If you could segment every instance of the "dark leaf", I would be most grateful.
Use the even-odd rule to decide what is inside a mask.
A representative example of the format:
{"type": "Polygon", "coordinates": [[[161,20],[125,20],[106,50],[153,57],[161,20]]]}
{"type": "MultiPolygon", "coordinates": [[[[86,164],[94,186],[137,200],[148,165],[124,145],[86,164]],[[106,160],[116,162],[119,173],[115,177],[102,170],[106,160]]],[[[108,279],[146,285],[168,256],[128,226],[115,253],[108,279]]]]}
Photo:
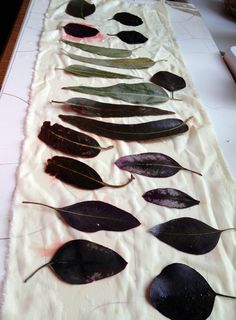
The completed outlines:
{"type": "Polygon", "coordinates": [[[118,253],[108,248],[87,240],[73,240],[66,243],[60,247],[49,262],[40,267],[24,280],[26,282],[37,272],[44,267],[48,266],[56,275],[61,280],[70,284],[85,284],[115,275],[120,272],[126,267],[127,263],[118,253]]]}
{"type": "Polygon", "coordinates": [[[218,230],[213,228],[206,224],[198,220],[191,218],[177,218],[169,221],[165,223],[160,224],[154,227],[150,230],[152,234],[160,240],[181,251],[192,254],[199,255],[207,253],[214,249],[218,242],[222,232],[230,230],[235,230],[235,228],[231,228],[222,230],[218,230]]]}
{"type": "Polygon", "coordinates": [[[75,17],[84,19],[85,17],[90,15],[94,13],[96,8],[94,4],[91,4],[84,0],[70,0],[66,8],[66,13],[70,15],[75,17]]]}
{"type": "Polygon", "coordinates": [[[151,152],[147,153],[144,153],[126,156],[120,157],[115,163],[120,169],[148,177],[161,178],[169,177],[177,173],[180,169],[195,173],[201,176],[201,174],[199,173],[183,167],[170,157],[166,155],[161,153],[156,153],[151,152]]]}
{"type": "Polygon", "coordinates": [[[45,121],[38,136],[40,140],[47,144],[49,146],[55,149],[70,155],[88,158],[94,157],[99,154],[101,150],[109,150],[114,146],[101,147],[95,139],[85,134],[60,125],[59,124],[55,124],[51,126],[49,121],[45,121]]]}
{"type": "Polygon", "coordinates": [[[133,14],[132,14],[125,12],[120,12],[116,14],[115,14],[111,20],[113,19],[125,25],[132,26],[138,26],[142,24],[143,24],[143,22],[141,18],[133,14]]]}
{"type": "Polygon", "coordinates": [[[153,76],[150,81],[166,89],[171,92],[176,91],[177,91],[186,87],[186,83],[184,79],[181,77],[170,72],[166,71],[160,71],[153,75],[153,76]]]}
{"type": "Polygon", "coordinates": [[[66,183],[78,188],[90,190],[94,190],[107,186],[115,188],[119,188],[125,186],[131,182],[134,178],[132,177],[125,183],[121,185],[112,185],[107,183],[103,181],[98,173],[92,168],[84,163],[74,159],[66,157],[54,156],[54,158],[48,159],[45,171],[47,173],[66,183]]]}
{"type": "Polygon", "coordinates": [[[137,105],[118,104],[114,104],[104,103],[97,101],[81,98],[72,98],[68,100],[60,102],[61,101],[51,101],[57,103],[62,103],[68,106],[81,115],[92,117],[123,117],[142,116],[157,115],[173,114],[174,112],[161,109],[137,105]]]}
{"type": "Polygon", "coordinates": [[[97,134],[97,135],[107,137],[115,140],[134,141],[138,141],[154,139],[178,134],[187,131],[188,127],[186,123],[181,120],[177,119],[167,119],[136,124],[118,124],[99,121],[76,116],[63,115],[59,115],[60,119],[77,127],[83,130],[97,134]]]}
{"type": "Polygon", "coordinates": [[[119,39],[128,44],[136,44],[145,43],[148,39],[140,33],[135,31],[122,31],[116,34],[109,34],[107,35],[113,36],[117,36],[119,39]]]}
{"type": "Polygon", "coordinates": [[[98,34],[100,32],[95,28],[83,24],[75,23],[67,23],[63,28],[68,35],[81,38],[88,37],[92,37],[98,34]]]}
{"type": "Polygon", "coordinates": [[[60,208],[55,208],[51,206],[40,203],[34,202],[25,201],[22,203],[39,205],[56,210],[58,215],[65,223],[78,230],[86,232],[94,232],[102,230],[115,231],[125,231],[136,227],[140,225],[140,223],[134,216],[129,213],[110,204],[104,202],[98,201],[86,201],[74,204],[66,207],[60,208]]]}
{"type": "Polygon", "coordinates": [[[157,189],[151,190],[143,194],[143,198],[147,201],[161,206],[172,208],[182,209],[197,205],[201,202],[199,201],[194,199],[185,193],[179,190],[171,188],[159,188],[157,189]]]}

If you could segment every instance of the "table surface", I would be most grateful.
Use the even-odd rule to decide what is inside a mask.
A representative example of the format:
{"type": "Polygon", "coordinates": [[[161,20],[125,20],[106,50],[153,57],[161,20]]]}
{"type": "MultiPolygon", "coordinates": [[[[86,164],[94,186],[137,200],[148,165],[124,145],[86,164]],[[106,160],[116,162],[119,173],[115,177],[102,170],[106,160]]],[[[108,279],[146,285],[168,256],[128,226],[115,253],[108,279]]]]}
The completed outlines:
{"type": "MultiPolygon", "coordinates": [[[[174,32],[185,64],[192,79],[200,100],[204,106],[217,134],[217,139],[233,177],[236,178],[236,85],[230,73],[224,63],[217,47],[197,10],[193,5],[174,2],[169,2],[168,7],[174,32]]],[[[31,0],[5,78],[0,96],[0,108],[1,112],[0,125],[0,193],[1,213],[0,238],[8,237],[9,223],[11,216],[11,204],[15,186],[15,178],[20,159],[21,149],[24,139],[24,126],[29,100],[29,95],[38,48],[38,41],[43,27],[44,15],[48,7],[50,0],[31,0]]],[[[0,293],[4,275],[4,260],[7,250],[7,240],[2,240],[0,248],[0,293]]],[[[134,3],[147,2],[149,0],[128,0],[134,3]]]]}

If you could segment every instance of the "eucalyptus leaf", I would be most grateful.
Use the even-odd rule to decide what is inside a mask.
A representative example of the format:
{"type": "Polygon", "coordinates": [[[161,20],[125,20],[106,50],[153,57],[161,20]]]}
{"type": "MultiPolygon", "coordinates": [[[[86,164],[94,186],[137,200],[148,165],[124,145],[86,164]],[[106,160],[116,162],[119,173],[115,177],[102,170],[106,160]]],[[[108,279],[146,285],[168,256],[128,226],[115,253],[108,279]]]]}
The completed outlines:
{"type": "Polygon", "coordinates": [[[73,86],[65,87],[61,89],[70,90],[86,94],[93,95],[103,96],[121,100],[131,103],[136,104],[155,104],[168,101],[169,97],[165,90],[158,86],[154,84],[150,83],[139,83],[133,84],[121,83],[112,86],[104,87],[73,86]]]}
{"type": "Polygon", "coordinates": [[[55,210],[59,218],[64,222],[73,228],[85,232],[96,232],[101,230],[114,231],[125,231],[136,227],[140,225],[140,223],[134,216],[127,212],[110,204],[100,201],[85,201],[61,208],[57,208],[41,203],[29,201],[23,201],[24,204],[30,204],[42,206],[51,209],[55,210]]]}
{"type": "Polygon", "coordinates": [[[66,40],[60,40],[64,43],[71,46],[79,49],[83,51],[103,56],[114,58],[125,58],[131,56],[132,52],[132,50],[124,49],[109,48],[97,46],[75,42],[70,41],[66,40]]]}
{"type": "Polygon", "coordinates": [[[85,17],[90,15],[94,13],[96,9],[95,5],[88,2],[84,0],[70,0],[70,1],[67,6],[65,11],[68,14],[75,17],[84,19],[85,17]]]}
{"type": "Polygon", "coordinates": [[[126,12],[118,12],[120,13],[116,13],[111,20],[115,20],[125,25],[130,26],[138,26],[142,24],[143,24],[143,22],[141,18],[136,15],[126,12]]]}
{"type": "Polygon", "coordinates": [[[173,114],[174,112],[156,108],[138,105],[116,104],[103,103],[101,102],[83,98],[75,97],[77,98],[72,98],[65,101],[56,101],[52,100],[51,103],[60,103],[70,107],[70,108],[78,113],[78,114],[91,117],[122,117],[143,116],[160,115],[173,114]]]}
{"type": "Polygon", "coordinates": [[[194,199],[187,194],[179,190],[171,188],[158,188],[149,191],[144,194],[143,193],[143,198],[147,201],[155,204],[161,206],[172,208],[182,209],[191,207],[199,204],[201,202],[199,201],[194,199]]]}
{"type": "Polygon", "coordinates": [[[222,232],[232,230],[236,230],[235,228],[231,228],[222,230],[215,229],[208,225],[196,219],[190,218],[182,218],[174,219],[164,223],[154,226],[150,231],[155,237],[167,244],[175,248],[180,251],[192,254],[199,255],[207,253],[214,249],[218,242],[222,232]]]}
{"type": "Polygon", "coordinates": [[[81,38],[90,37],[96,36],[99,32],[97,29],[87,25],[78,23],[67,23],[63,28],[66,34],[71,35],[69,36],[77,37],[81,38]]]}
{"type": "Polygon", "coordinates": [[[128,44],[139,44],[144,43],[149,39],[145,37],[145,36],[140,33],[136,31],[120,31],[119,33],[115,34],[106,34],[110,36],[115,36],[117,37],[124,42],[128,44]]]}
{"type": "Polygon", "coordinates": [[[50,261],[41,266],[37,269],[29,276],[24,281],[25,283],[31,278],[40,270],[45,267],[49,267],[61,281],[71,284],[86,284],[105,278],[112,276],[122,271],[126,267],[127,263],[118,253],[108,248],[93,242],[87,240],[83,240],[72,240],[62,245],[56,252],[50,261]]]}
{"type": "Polygon", "coordinates": [[[141,78],[126,74],[122,74],[113,72],[106,71],[81,65],[72,65],[65,67],[63,70],[69,73],[82,77],[91,77],[108,78],[117,79],[115,78],[122,79],[141,79],[141,78]]]}
{"type": "Polygon", "coordinates": [[[80,161],[76,160],[72,158],[58,156],[54,156],[53,158],[47,160],[47,164],[45,168],[45,172],[52,176],[53,176],[61,181],[73,186],[77,188],[88,190],[94,190],[99,189],[105,186],[116,188],[120,188],[125,186],[129,184],[133,179],[132,175],[128,181],[120,185],[114,185],[104,182],[98,173],[92,168],[86,164],[80,161]]]}
{"type": "Polygon", "coordinates": [[[113,139],[128,141],[138,141],[154,139],[165,137],[182,133],[187,131],[188,127],[186,123],[179,119],[167,119],[136,124],[117,124],[99,121],[97,120],[89,119],[77,116],[59,115],[59,118],[66,122],[75,126],[83,130],[97,134],[97,135],[107,137],[113,139]]]}
{"type": "Polygon", "coordinates": [[[215,297],[218,296],[236,299],[235,297],[223,295],[215,292],[209,285],[202,275],[187,265],[178,263],[173,263],[164,268],[162,271],[152,282],[149,289],[149,296],[151,305],[166,317],[172,320],[206,320],[210,315],[214,305],[215,297]]]}

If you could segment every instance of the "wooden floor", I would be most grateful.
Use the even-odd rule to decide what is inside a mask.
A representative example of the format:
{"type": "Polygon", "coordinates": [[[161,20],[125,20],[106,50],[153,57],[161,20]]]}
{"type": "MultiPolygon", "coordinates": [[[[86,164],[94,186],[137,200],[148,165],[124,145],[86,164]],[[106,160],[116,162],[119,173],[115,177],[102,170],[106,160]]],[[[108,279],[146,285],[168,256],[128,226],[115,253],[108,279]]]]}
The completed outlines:
{"type": "Polygon", "coordinates": [[[16,20],[8,40],[7,44],[1,57],[0,58],[0,89],[1,87],[4,79],[11,57],[13,51],[17,40],[18,35],[28,7],[30,0],[24,0],[22,4],[16,20]]]}

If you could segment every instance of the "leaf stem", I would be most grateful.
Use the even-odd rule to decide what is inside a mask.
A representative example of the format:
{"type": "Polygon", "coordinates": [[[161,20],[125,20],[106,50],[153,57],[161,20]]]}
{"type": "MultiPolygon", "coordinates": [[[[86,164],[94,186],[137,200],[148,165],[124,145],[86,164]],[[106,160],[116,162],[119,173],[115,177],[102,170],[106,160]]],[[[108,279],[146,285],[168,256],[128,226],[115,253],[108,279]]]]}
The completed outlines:
{"type": "Polygon", "coordinates": [[[202,176],[202,174],[196,171],[192,170],[182,167],[181,167],[183,170],[188,171],[192,173],[196,174],[200,176],[202,176]]]}
{"type": "Polygon", "coordinates": [[[132,182],[135,178],[133,175],[131,175],[128,181],[123,184],[119,185],[114,185],[103,182],[104,186],[106,186],[114,188],[120,188],[125,186],[132,182]]]}
{"type": "Polygon", "coordinates": [[[115,147],[112,145],[108,145],[110,146],[104,147],[100,146],[100,149],[103,150],[109,150],[115,147]]]}
{"type": "Polygon", "coordinates": [[[219,296],[232,299],[236,299],[236,297],[235,296],[231,296],[218,293],[215,294],[218,296],[219,296]]]}
{"type": "Polygon", "coordinates": [[[51,100],[50,103],[64,104],[67,102],[65,101],[59,101],[51,100]]]}
{"type": "Polygon", "coordinates": [[[221,230],[221,232],[228,231],[232,231],[232,230],[236,231],[236,228],[229,228],[221,230]]]}
{"type": "Polygon", "coordinates": [[[51,264],[51,262],[47,262],[49,263],[46,263],[38,268],[26,278],[23,282],[25,283],[35,275],[38,271],[47,266],[51,264]]]}
{"type": "Polygon", "coordinates": [[[56,210],[56,208],[49,205],[37,202],[27,201],[22,201],[23,204],[30,204],[42,206],[55,210],[56,210]]]}

